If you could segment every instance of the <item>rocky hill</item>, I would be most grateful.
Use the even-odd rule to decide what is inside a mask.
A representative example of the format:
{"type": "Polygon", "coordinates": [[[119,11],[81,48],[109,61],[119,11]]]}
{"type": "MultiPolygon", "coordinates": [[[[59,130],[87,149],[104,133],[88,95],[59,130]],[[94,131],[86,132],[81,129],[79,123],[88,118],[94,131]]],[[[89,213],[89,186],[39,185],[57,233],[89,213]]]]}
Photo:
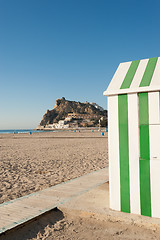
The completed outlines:
{"type": "Polygon", "coordinates": [[[68,115],[68,113],[74,113],[79,115],[80,116],[79,114],[83,114],[83,116],[90,116],[88,117],[93,118],[100,119],[101,117],[105,117],[105,119],[107,115],[107,111],[102,109],[102,108],[97,105],[89,103],[88,102],[84,103],[73,101],[66,100],[64,97],[62,99],[58,99],[55,101],[55,105],[53,109],[51,110],[47,110],[47,111],[44,115],[40,123],[38,128],[43,127],[44,127],[51,124],[58,123],[59,120],[64,120],[68,115]]]}

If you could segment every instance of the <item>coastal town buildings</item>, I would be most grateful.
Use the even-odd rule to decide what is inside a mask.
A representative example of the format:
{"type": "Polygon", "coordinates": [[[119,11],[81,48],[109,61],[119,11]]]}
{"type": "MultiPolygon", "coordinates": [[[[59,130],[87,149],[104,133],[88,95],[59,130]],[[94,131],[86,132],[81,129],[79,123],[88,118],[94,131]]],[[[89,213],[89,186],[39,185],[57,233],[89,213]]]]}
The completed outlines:
{"type": "MultiPolygon", "coordinates": [[[[87,127],[92,127],[94,124],[96,120],[98,125],[100,119],[101,121],[105,118],[103,117],[101,117],[95,114],[84,114],[72,113],[68,113],[68,114],[64,120],[59,120],[58,123],[48,124],[45,127],[45,129],[65,129],[70,128],[87,127]]],[[[42,128],[44,128],[43,126],[42,128]]]]}

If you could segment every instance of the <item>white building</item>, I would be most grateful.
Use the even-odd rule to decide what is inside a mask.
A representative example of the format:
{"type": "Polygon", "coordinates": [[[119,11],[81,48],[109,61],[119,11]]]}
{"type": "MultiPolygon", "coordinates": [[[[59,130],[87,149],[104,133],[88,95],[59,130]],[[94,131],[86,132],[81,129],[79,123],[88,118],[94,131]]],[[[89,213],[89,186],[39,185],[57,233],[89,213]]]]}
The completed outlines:
{"type": "Polygon", "coordinates": [[[58,129],[69,128],[69,126],[68,122],[64,120],[60,120],[58,123],[54,123],[53,126],[54,128],[58,129]]]}

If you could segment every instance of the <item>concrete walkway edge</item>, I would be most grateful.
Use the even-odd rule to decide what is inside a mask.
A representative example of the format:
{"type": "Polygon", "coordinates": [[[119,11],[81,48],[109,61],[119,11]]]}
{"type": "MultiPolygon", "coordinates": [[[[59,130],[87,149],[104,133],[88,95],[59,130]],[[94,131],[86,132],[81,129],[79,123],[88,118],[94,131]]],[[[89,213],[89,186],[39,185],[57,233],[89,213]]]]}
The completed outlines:
{"type": "Polygon", "coordinates": [[[0,204],[0,235],[5,232],[21,225],[59,206],[64,203],[69,201],[76,197],[89,191],[108,181],[108,168],[104,168],[90,173],[71,180],[67,181],[46,189],[25,196],[11,201],[0,204]]]}

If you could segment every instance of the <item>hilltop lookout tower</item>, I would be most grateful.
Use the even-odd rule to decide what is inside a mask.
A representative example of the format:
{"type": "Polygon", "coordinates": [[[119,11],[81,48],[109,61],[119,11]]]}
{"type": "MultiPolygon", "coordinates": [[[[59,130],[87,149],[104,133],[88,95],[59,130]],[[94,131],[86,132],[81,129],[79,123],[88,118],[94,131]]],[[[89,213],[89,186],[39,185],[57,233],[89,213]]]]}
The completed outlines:
{"type": "Polygon", "coordinates": [[[114,75],[107,89],[103,94],[108,97],[108,128],[109,150],[109,173],[110,195],[110,208],[116,210],[129,213],[139,214],[147,216],[160,218],[160,133],[160,57],[155,58],[140,60],[129,62],[121,63],[114,75]]]}

